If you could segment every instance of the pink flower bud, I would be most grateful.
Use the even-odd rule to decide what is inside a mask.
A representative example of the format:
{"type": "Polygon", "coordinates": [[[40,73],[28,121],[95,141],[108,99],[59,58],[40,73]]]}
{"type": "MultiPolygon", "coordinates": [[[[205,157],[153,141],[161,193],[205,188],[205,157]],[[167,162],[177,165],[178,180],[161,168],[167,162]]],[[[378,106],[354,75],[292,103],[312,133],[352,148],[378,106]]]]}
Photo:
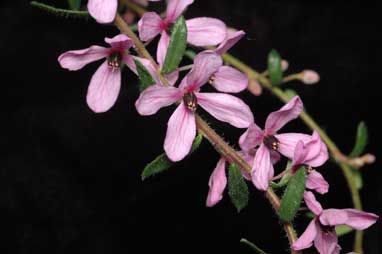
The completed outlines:
{"type": "Polygon", "coordinates": [[[319,74],[316,72],[312,70],[303,70],[305,71],[301,72],[301,81],[306,84],[314,84],[318,82],[319,82],[320,78],[319,74]]]}
{"type": "Polygon", "coordinates": [[[262,93],[262,88],[260,84],[259,84],[257,80],[253,79],[252,78],[249,82],[247,90],[248,89],[253,95],[258,96],[260,96],[262,93]]]}
{"type": "Polygon", "coordinates": [[[283,72],[287,70],[289,66],[289,62],[287,60],[283,59],[282,59],[281,63],[281,67],[283,72]]]}

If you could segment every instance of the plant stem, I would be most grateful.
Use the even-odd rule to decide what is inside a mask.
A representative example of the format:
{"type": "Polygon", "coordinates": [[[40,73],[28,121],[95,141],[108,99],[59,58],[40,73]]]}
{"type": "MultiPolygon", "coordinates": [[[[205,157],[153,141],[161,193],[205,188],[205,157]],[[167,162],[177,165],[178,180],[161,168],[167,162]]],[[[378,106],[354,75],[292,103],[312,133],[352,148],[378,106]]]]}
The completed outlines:
{"type": "MultiPolygon", "coordinates": [[[[229,145],[197,114],[195,112],[196,125],[198,130],[215,148],[222,156],[226,158],[229,162],[234,163],[244,170],[248,172],[252,172],[252,167],[229,145]]],[[[120,16],[121,15],[117,15],[114,22],[115,24],[121,32],[129,36],[134,42],[136,50],[139,54],[152,62],[157,69],[158,75],[162,76],[159,67],[148,52],[143,44],[120,16]]],[[[274,192],[271,186],[265,193],[267,198],[276,212],[276,214],[279,209],[280,205],[280,201],[278,197],[274,192]]],[[[283,226],[287,234],[291,246],[296,239],[296,234],[292,224],[286,222],[283,226]]],[[[301,252],[297,251],[291,250],[291,254],[298,254],[301,252]]]]}

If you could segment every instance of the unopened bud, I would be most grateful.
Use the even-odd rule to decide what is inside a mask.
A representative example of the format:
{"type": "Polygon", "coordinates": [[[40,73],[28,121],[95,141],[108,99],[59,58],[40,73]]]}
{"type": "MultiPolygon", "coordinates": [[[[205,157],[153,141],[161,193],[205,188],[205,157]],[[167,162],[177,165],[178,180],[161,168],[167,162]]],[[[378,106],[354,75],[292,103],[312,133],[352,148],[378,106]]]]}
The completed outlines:
{"type": "Polygon", "coordinates": [[[283,59],[282,59],[281,63],[281,67],[283,72],[287,70],[289,66],[289,62],[287,60],[283,59]]]}
{"type": "Polygon", "coordinates": [[[319,74],[315,71],[311,70],[305,70],[301,72],[301,81],[305,84],[314,84],[318,82],[319,82],[320,78],[319,74]]]}
{"type": "Polygon", "coordinates": [[[262,88],[258,81],[254,79],[250,79],[249,82],[248,86],[248,90],[254,95],[256,96],[260,96],[262,93],[262,88]]]}

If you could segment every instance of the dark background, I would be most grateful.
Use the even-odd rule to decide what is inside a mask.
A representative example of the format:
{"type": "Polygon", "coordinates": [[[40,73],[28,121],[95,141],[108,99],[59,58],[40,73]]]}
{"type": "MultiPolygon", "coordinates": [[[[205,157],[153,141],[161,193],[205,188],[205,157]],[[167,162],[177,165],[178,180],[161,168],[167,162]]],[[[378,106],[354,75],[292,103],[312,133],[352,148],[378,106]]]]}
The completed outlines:
{"type": "MultiPolygon", "coordinates": [[[[109,112],[96,115],[88,109],[85,99],[88,82],[99,63],[91,64],[78,72],[69,72],[58,67],[57,57],[64,51],[83,48],[93,44],[104,45],[103,38],[118,33],[114,27],[101,26],[92,21],[58,18],[31,8],[26,1],[0,1],[1,92],[0,163],[0,244],[0,253],[148,253],[153,252],[178,253],[253,253],[239,243],[239,238],[246,237],[270,253],[286,253],[287,241],[270,206],[260,192],[251,187],[251,198],[249,206],[238,214],[227,196],[214,208],[205,208],[209,176],[219,156],[207,142],[193,155],[176,165],[172,170],[142,182],[139,176],[145,165],[161,152],[168,118],[172,109],[166,109],[151,117],[140,117],[133,107],[138,94],[137,81],[131,72],[124,71],[122,89],[117,103],[109,112]]],[[[354,1],[293,1],[211,0],[194,2],[185,17],[209,16],[218,17],[230,25],[247,31],[247,36],[231,52],[258,70],[265,69],[266,55],[274,47],[290,62],[289,74],[307,68],[320,72],[321,82],[315,86],[305,86],[296,82],[287,85],[300,93],[307,109],[329,133],[344,152],[351,151],[358,121],[366,120],[371,136],[368,151],[377,155],[376,163],[363,169],[365,185],[361,193],[365,210],[381,215],[381,143],[379,63],[377,59],[377,15],[376,2],[354,1]]],[[[326,207],[344,208],[352,206],[346,183],[338,167],[330,162],[320,169],[331,184],[330,193],[321,199],[326,207]]],[[[265,91],[263,96],[240,95],[254,111],[256,121],[262,126],[268,113],[279,108],[282,103],[265,91]]],[[[365,254],[380,254],[381,225],[379,221],[365,233],[365,254]]],[[[208,118],[220,133],[234,145],[242,132],[208,118]]],[[[285,131],[311,132],[298,120],[286,126],[285,131]]],[[[351,250],[353,235],[348,235],[339,239],[345,254],[351,250]]],[[[300,234],[309,221],[301,217],[297,221],[297,228],[300,234]]],[[[64,7],[63,1],[45,1],[64,7]]]]}

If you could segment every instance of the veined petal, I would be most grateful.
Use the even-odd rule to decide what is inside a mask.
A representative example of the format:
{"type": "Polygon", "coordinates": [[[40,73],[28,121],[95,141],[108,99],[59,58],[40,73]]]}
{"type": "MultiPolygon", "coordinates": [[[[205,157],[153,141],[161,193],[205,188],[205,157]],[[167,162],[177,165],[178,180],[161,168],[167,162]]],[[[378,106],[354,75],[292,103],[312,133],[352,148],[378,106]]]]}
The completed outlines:
{"type": "Polygon", "coordinates": [[[90,47],[85,49],[68,51],[64,53],[59,56],[58,60],[62,68],[64,68],[73,71],[78,70],[82,68],[86,65],[90,63],[98,60],[108,56],[110,49],[104,47],[96,46],[92,46],[90,47]]]}
{"type": "Polygon", "coordinates": [[[251,123],[246,131],[241,136],[239,140],[239,144],[242,150],[247,151],[248,151],[254,148],[259,145],[262,141],[263,137],[263,132],[258,125],[257,126],[255,122],[251,123]]]}
{"type": "Polygon", "coordinates": [[[174,86],[179,77],[179,71],[177,70],[173,72],[168,74],[164,75],[167,80],[171,86],[174,86]]]}
{"type": "Polygon", "coordinates": [[[179,161],[183,159],[189,152],[196,134],[196,128],[195,117],[194,113],[187,109],[182,102],[177,108],[170,118],[168,124],[166,136],[164,144],[164,149],[169,159],[173,161],[179,161]]]}
{"type": "Polygon", "coordinates": [[[267,147],[262,143],[257,151],[255,156],[254,161],[253,167],[251,175],[252,177],[252,181],[256,187],[256,188],[260,190],[265,191],[267,190],[269,186],[269,182],[272,178],[274,175],[274,169],[271,161],[270,154],[270,153],[267,147]]]}
{"type": "Polygon", "coordinates": [[[245,34],[245,32],[241,30],[240,31],[230,32],[227,28],[227,34],[225,39],[224,40],[215,50],[216,53],[221,55],[225,53],[237,43],[245,34]]]}
{"type": "Polygon", "coordinates": [[[280,129],[287,123],[297,118],[303,110],[303,104],[300,98],[301,97],[296,96],[293,98],[279,110],[271,113],[268,117],[265,124],[265,131],[269,134],[274,134],[280,129]]]}
{"type": "Polygon", "coordinates": [[[354,209],[343,209],[347,214],[348,219],[345,223],[345,225],[349,226],[357,230],[363,230],[369,227],[375,223],[378,219],[379,218],[378,216],[374,214],[361,211],[354,209]]]}
{"type": "Polygon", "coordinates": [[[293,159],[295,149],[297,144],[300,140],[304,142],[305,145],[311,138],[311,136],[306,134],[296,133],[286,133],[284,134],[278,134],[274,136],[278,139],[279,143],[280,142],[279,146],[279,150],[278,150],[281,154],[290,159],[293,159]]]}
{"type": "Polygon", "coordinates": [[[226,26],[221,20],[213,18],[202,17],[198,18],[191,19],[186,21],[188,35],[187,33],[187,40],[190,44],[201,47],[206,46],[211,46],[216,45],[220,43],[225,39],[226,35],[226,26]]]}
{"type": "Polygon", "coordinates": [[[308,153],[308,149],[304,146],[304,142],[300,140],[301,141],[298,141],[295,147],[294,152],[292,164],[291,168],[294,173],[296,169],[297,169],[297,167],[304,164],[305,160],[306,157],[308,153]]]}
{"type": "Polygon", "coordinates": [[[323,209],[321,205],[316,199],[313,193],[309,191],[305,191],[304,194],[304,200],[309,209],[316,215],[318,216],[322,213],[323,209]]]}
{"type": "Polygon", "coordinates": [[[304,159],[303,163],[312,167],[318,167],[322,165],[327,161],[329,157],[326,145],[325,144],[321,139],[318,133],[315,130],[310,141],[308,142],[307,143],[305,147],[307,151],[307,153],[304,159]]]}
{"type": "Polygon", "coordinates": [[[168,0],[167,8],[166,13],[166,20],[171,23],[172,22],[173,22],[184,12],[186,8],[194,2],[193,0],[168,0]]]}
{"type": "Polygon", "coordinates": [[[236,69],[229,66],[221,66],[218,70],[218,71],[213,74],[213,77],[211,85],[215,87],[215,89],[221,92],[232,93],[236,93],[240,92],[244,90],[248,87],[248,76],[241,72],[236,69]]]}
{"type": "Polygon", "coordinates": [[[338,241],[336,233],[334,228],[330,230],[323,230],[319,225],[317,228],[317,233],[316,237],[314,241],[314,244],[316,248],[320,254],[335,254],[336,251],[338,251],[338,241]]]}
{"type": "Polygon", "coordinates": [[[118,0],[89,0],[87,6],[90,15],[99,23],[111,23],[114,19],[116,15],[117,12],[118,0]]]}
{"type": "Polygon", "coordinates": [[[162,27],[161,26],[163,22],[161,18],[157,13],[153,12],[146,12],[139,21],[138,24],[139,38],[143,41],[148,41],[154,38],[162,31],[162,27]]]}
{"type": "Polygon", "coordinates": [[[341,225],[345,224],[348,220],[348,216],[346,211],[342,209],[325,209],[322,213],[319,218],[322,225],[331,226],[341,225]]]}
{"type": "Polygon", "coordinates": [[[311,247],[315,238],[317,234],[317,229],[319,226],[317,222],[317,219],[315,218],[310,222],[308,226],[304,232],[298,239],[298,240],[293,243],[292,248],[292,249],[297,250],[307,249],[307,248],[311,247]]]}
{"type": "Polygon", "coordinates": [[[174,103],[182,97],[182,93],[180,89],[173,87],[166,87],[157,85],[153,85],[145,89],[140,95],[138,99],[135,104],[137,110],[139,114],[144,115],[151,115],[156,113],[160,108],[168,106],[174,103]]]}
{"type": "Polygon", "coordinates": [[[323,177],[320,173],[315,170],[311,172],[310,172],[307,178],[306,184],[306,188],[313,190],[321,194],[324,194],[328,192],[329,188],[329,184],[323,177]]]}
{"type": "Polygon", "coordinates": [[[209,192],[207,198],[206,205],[207,207],[211,207],[217,204],[223,197],[223,193],[226,187],[227,183],[227,179],[225,171],[226,161],[223,157],[218,162],[215,169],[210,177],[208,185],[209,185],[209,192]]]}
{"type": "Polygon", "coordinates": [[[124,51],[132,47],[134,43],[133,40],[124,34],[120,34],[115,36],[112,38],[105,37],[105,42],[109,44],[114,50],[123,51],[124,51]]]}
{"type": "Polygon", "coordinates": [[[139,60],[139,61],[143,59],[143,58],[138,57],[126,54],[124,54],[122,59],[124,63],[125,63],[128,68],[136,74],[137,74],[136,66],[134,60],[134,59],[139,60]]]}
{"type": "Polygon", "coordinates": [[[208,82],[211,77],[222,65],[222,61],[221,57],[212,51],[207,50],[200,53],[195,57],[194,61],[194,65],[191,71],[187,74],[185,78],[185,82],[182,81],[181,88],[190,90],[194,91],[203,85],[208,82]]]}
{"type": "Polygon", "coordinates": [[[196,98],[197,96],[198,104],[217,119],[221,121],[226,122],[238,128],[245,128],[249,126],[253,121],[253,117],[252,113],[247,105],[240,99],[231,95],[219,93],[195,93],[196,98]]]}
{"type": "Polygon", "coordinates": [[[160,66],[162,67],[164,63],[167,52],[168,47],[170,42],[170,38],[166,31],[163,31],[161,34],[160,40],[159,40],[157,48],[157,60],[160,66]]]}
{"type": "Polygon", "coordinates": [[[106,60],[97,70],[92,77],[90,84],[88,88],[87,97],[87,104],[94,112],[99,113],[105,112],[109,110],[115,103],[119,94],[121,83],[121,71],[118,69],[113,69],[109,67],[106,60]]]}

